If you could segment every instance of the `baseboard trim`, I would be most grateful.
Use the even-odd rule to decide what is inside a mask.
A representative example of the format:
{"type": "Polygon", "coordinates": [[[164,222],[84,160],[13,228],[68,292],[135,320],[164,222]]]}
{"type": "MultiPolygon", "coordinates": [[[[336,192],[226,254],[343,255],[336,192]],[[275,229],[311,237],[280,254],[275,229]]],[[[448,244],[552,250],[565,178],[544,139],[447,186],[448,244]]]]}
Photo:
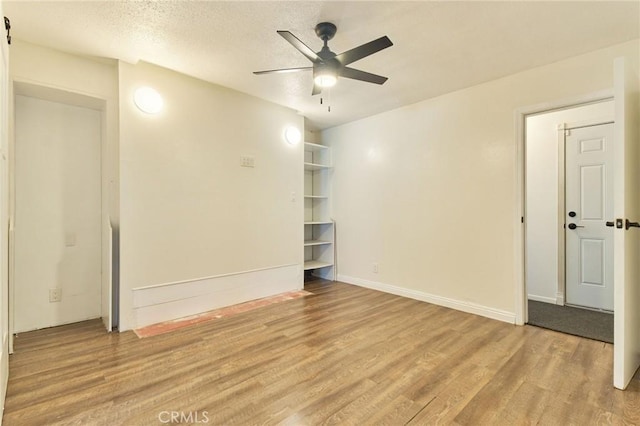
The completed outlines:
{"type": "Polygon", "coordinates": [[[528,300],[553,304],[557,304],[557,299],[554,297],[541,296],[537,295],[529,294],[527,296],[528,300]]]}
{"type": "Polygon", "coordinates": [[[336,279],[339,281],[396,295],[410,298],[468,313],[477,315],[511,324],[515,324],[515,313],[505,311],[488,307],[470,302],[462,301],[419,291],[392,285],[339,274],[336,279]]]}
{"type": "Polygon", "coordinates": [[[283,265],[273,266],[249,270],[239,271],[234,272],[203,277],[163,283],[149,285],[132,288],[132,291],[136,291],[152,289],[156,288],[174,286],[178,286],[194,282],[200,282],[215,279],[229,277],[246,274],[252,273],[272,270],[295,266],[300,266],[297,264],[287,264],[283,265]]]}

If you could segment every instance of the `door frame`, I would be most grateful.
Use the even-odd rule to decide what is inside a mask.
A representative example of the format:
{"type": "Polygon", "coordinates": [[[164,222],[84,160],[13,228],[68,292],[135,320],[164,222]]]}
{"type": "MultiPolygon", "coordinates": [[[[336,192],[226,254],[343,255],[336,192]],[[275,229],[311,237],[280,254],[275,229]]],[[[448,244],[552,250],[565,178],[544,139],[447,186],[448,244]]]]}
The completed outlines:
{"type": "MultiPolygon", "coordinates": [[[[531,115],[560,110],[613,99],[613,89],[607,89],[585,95],[527,106],[516,109],[515,114],[515,132],[516,148],[515,152],[516,158],[516,175],[514,192],[516,196],[516,201],[514,211],[514,248],[515,258],[514,273],[515,325],[525,325],[528,321],[528,316],[525,262],[525,231],[526,227],[525,196],[525,169],[526,161],[525,157],[526,129],[526,117],[531,115]]],[[[564,203],[564,192],[562,200],[564,203]]]]}
{"type": "Polygon", "coordinates": [[[101,285],[101,311],[105,328],[109,332],[117,327],[117,304],[113,297],[117,294],[116,283],[113,278],[118,273],[113,268],[112,248],[113,224],[110,215],[112,186],[107,176],[109,166],[109,141],[107,137],[107,104],[110,100],[90,94],[83,93],[27,80],[12,78],[9,84],[10,95],[9,100],[11,106],[10,110],[9,139],[9,239],[9,275],[8,279],[9,293],[9,351],[13,354],[13,342],[15,318],[15,237],[14,233],[16,188],[15,179],[15,95],[31,96],[38,99],[98,110],[101,115],[101,140],[100,144],[101,162],[101,245],[102,280],[101,285]],[[104,261],[104,256],[108,256],[108,262],[104,261]],[[103,316],[108,312],[107,319],[103,316]],[[110,264],[105,269],[105,263],[110,264]]]}

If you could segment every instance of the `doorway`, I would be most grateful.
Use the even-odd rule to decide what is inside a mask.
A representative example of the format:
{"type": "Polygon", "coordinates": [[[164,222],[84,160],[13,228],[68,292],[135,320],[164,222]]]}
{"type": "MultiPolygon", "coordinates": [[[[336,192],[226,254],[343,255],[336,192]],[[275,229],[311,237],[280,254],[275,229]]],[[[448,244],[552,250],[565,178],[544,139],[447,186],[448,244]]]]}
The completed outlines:
{"type": "Polygon", "coordinates": [[[15,333],[102,317],[102,259],[103,255],[101,170],[102,112],[96,109],[17,94],[15,98],[15,152],[14,183],[15,193],[13,307],[13,329],[15,333]]]}
{"type": "MultiPolygon", "coordinates": [[[[587,325],[581,311],[563,307],[568,304],[613,311],[613,291],[608,305],[599,307],[575,297],[584,289],[612,288],[612,267],[592,261],[596,259],[604,260],[606,254],[603,236],[613,233],[605,229],[605,217],[612,218],[611,208],[604,207],[605,197],[611,195],[610,190],[598,186],[606,168],[592,161],[597,152],[597,138],[582,138],[583,134],[595,124],[613,121],[613,100],[604,100],[526,116],[525,127],[525,280],[530,310],[528,322],[583,336],[582,331],[599,330],[592,338],[608,336],[605,341],[613,341],[613,316],[607,313],[593,320],[598,327],[587,325]],[[580,195],[580,181],[592,193],[588,199],[580,195]],[[578,261],[585,254],[593,258],[582,263],[578,261]],[[576,149],[584,151],[585,155],[581,157],[575,155],[576,149]],[[585,166],[579,170],[578,158],[582,158],[585,166]],[[604,273],[610,286],[602,286],[605,282],[604,273]],[[565,147],[565,138],[571,146],[565,147]],[[565,325],[569,328],[560,330],[565,325]]],[[[586,317],[592,317],[592,313],[586,313],[586,317]]]]}

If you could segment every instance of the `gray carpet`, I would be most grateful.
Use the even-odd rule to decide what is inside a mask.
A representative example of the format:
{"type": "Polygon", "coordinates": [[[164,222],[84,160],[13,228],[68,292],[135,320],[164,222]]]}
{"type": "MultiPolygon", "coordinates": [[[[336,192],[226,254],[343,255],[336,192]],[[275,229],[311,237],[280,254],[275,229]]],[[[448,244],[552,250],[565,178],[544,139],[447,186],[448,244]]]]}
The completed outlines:
{"type": "Polygon", "coordinates": [[[529,318],[528,324],[537,326],[569,334],[609,343],[613,343],[613,314],[565,306],[563,306],[528,300],[529,318]]]}

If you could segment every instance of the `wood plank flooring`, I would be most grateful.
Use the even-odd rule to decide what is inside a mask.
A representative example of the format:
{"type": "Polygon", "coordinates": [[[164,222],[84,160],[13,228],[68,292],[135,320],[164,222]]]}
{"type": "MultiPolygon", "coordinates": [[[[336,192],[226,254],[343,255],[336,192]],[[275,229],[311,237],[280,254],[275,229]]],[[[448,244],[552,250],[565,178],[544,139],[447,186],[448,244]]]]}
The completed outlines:
{"type": "Polygon", "coordinates": [[[452,424],[467,425],[545,425],[640,424],[640,380],[636,377],[625,393],[612,388],[612,345],[527,326],[519,327],[429,304],[340,283],[315,282],[304,287],[314,295],[279,303],[211,322],[194,325],[172,333],[140,339],[131,332],[107,334],[98,320],[21,334],[15,339],[4,417],[4,425],[157,425],[161,424],[268,425],[408,425],[452,424]]]}

